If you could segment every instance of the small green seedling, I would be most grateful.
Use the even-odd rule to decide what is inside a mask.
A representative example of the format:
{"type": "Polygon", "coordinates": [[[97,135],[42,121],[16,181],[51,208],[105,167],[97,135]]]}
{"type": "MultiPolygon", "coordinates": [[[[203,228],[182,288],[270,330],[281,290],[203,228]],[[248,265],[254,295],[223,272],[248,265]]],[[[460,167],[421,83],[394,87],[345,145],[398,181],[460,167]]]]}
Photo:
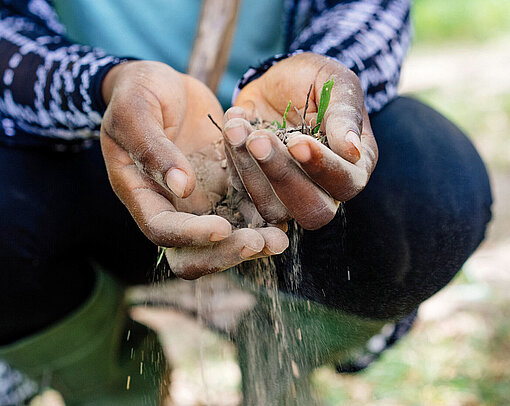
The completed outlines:
{"type": "Polygon", "coordinates": [[[166,247],[159,247],[159,252],[160,250],[158,257],[155,267],[157,268],[160,264],[162,260],[166,250],[166,247]]]}
{"type": "Polygon", "coordinates": [[[282,124],[282,128],[286,128],[286,127],[287,121],[286,123],[287,116],[289,112],[291,104],[291,103],[290,99],[289,102],[283,116],[282,124]]]}
{"type": "Polygon", "coordinates": [[[275,120],[271,123],[272,125],[277,127],[277,129],[281,129],[283,128],[281,124],[276,120],[275,120]]]}
{"type": "Polygon", "coordinates": [[[287,116],[290,109],[291,103],[291,101],[289,101],[289,102],[283,116],[282,123],[281,125],[277,120],[275,120],[271,123],[272,125],[277,127],[277,129],[285,129],[287,125],[287,116]]]}
{"type": "Polygon", "coordinates": [[[320,97],[316,124],[313,130],[313,134],[317,134],[319,130],[322,121],[329,104],[331,96],[331,91],[334,84],[333,77],[331,79],[324,83],[322,88],[320,97]]]}

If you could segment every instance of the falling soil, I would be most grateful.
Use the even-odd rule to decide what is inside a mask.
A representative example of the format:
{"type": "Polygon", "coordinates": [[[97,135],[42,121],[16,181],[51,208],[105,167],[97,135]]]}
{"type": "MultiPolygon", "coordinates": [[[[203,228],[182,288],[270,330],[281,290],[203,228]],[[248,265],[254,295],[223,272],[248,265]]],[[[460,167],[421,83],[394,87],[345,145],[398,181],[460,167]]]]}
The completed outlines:
{"type": "MultiPolygon", "coordinates": [[[[239,362],[243,378],[243,406],[269,405],[288,406],[311,406],[316,404],[310,382],[311,366],[317,364],[315,357],[305,353],[302,348],[314,345],[303,340],[302,329],[297,321],[300,313],[309,310],[310,303],[302,299],[298,305],[287,295],[282,295],[278,272],[278,268],[283,265],[277,259],[270,257],[245,262],[236,267],[235,272],[239,277],[238,282],[245,291],[252,292],[257,299],[257,303],[251,311],[245,315],[234,338],[238,345],[239,362]]],[[[253,228],[267,226],[244,190],[240,190],[230,187],[227,196],[216,203],[212,212],[225,218],[236,228],[247,227],[253,228]]],[[[286,273],[284,277],[291,292],[298,292],[302,277],[301,260],[299,251],[302,230],[293,219],[289,224],[289,246],[283,267],[286,273]]],[[[250,122],[254,129],[268,129],[274,132],[285,145],[292,137],[305,134],[316,138],[327,145],[325,135],[321,130],[313,135],[314,128],[302,118],[302,126],[282,128],[275,122],[262,121],[257,119],[250,122]]]]}

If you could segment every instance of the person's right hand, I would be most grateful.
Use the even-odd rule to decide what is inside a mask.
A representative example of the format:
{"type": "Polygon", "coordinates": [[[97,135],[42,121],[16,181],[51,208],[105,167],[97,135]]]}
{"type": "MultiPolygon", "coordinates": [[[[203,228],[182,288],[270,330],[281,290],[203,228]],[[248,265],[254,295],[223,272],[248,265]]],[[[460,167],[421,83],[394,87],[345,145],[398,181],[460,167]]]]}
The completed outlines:
{"type": "Polygon", "coordinates": [[[187,279],[192,279],[229,268],[245,260],[280,253],[288,246],[288,239],[280,229],[271,227],[257,230],[245,228],[233,232],[230,223],[224,218],[213,215],[200,215],[203,208],[199,194],[225,194],[227,186],[227,173],[222,161],[221,133],[208,121],[208,112],[220,123],[223,113],[220,104],[210,90],[200,82],[187,75],[181,74],[164,64],[156,62],[136,61],[119,65],[110,70],[104,79],[102,89],[104,99],[108,106],[101,125],[101,146],[112,188],[127,208],[145,235],[157,245],[172,248],[166,250],[166,256],[172,270],[177,276],[187,279]],[[207,172],[214,181],[204,188],[195,188],[196,183],[195,169],[186,156],[208,149],[218,151],[207,163],[207,172]]]}

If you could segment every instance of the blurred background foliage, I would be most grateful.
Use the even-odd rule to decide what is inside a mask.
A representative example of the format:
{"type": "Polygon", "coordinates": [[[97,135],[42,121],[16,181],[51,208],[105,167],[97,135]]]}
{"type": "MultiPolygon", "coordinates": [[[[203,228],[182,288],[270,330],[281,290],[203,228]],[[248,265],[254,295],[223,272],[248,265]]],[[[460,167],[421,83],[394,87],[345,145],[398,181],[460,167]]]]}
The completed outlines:
{"type": "Polygon", "coordinates": [[[414,0],[413,12],[417,44],[428,43],[441,43],[455,41],[485,41],[498,35],[508,33],[510,25],[510,2],[506,0],[414,0]]]}

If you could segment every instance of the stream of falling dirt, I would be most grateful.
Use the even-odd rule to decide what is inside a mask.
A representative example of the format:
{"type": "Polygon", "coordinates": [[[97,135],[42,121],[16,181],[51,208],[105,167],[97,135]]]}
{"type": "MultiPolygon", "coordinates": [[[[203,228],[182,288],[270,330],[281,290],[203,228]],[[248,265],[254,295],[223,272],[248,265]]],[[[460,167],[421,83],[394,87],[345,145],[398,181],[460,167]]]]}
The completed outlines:
{"type": "MultiPolygon", "coordinates": [[[[243,290],[251,292],[257,297],[257,304],[243,319],[232,339],[237,343],[239,360],[242,376],[243,406],[310,406],[317,405],[310,383],[310,376],[313,369],[318,363],[319,351],[316,346],[321,344],[307,342],[303,332],[306,326],[300,324],[300,315],[311,311],[310,301],[291,296],[298,292],[303,279],[300,247],[303,231],[293,220],[289,225],[289,251],[281,258],[266,258],[246,262],[237,267],[234,278],[243,290]],[[279,288],[280,279],[284,279],[289,290],[288,294],[282,294],[279,288]]],[[[201,370],[205,394],[209,400],[209,390],[204,373],[203,342],[200,347],[201,370]]],[[[202,311],[201,297],[203,285],[197,280],[196,289],[196,296],[199,319],[202,311]]],[[[344,206],[340,205],[339,210],[343,231],[346,224],[344,206]]],[[[341,249],[343,249],[344,232],[337,237],[342,238],[341,249]]]]}
{"type": "MultiPolygon", "coordinates": [[[[278,279],[277,261],[271,257],[242,264],[243,287],[258,293],[258,302],[256,307],[240,327],[238,338],[239,361],[243,377],[243,402],[244,406],[267,405],[290,406],[313,406],[309,387],[303,390],[303,383],[299,365],[302,365],[297,349],[302,338],[300,328],[288,320],[293,319],[292,313],[296,311],[295,303],[286,296],[280,294],[278,279]]],[[[302,270],[300,256],[300,242],[303,230],[294,222],[290,222],[289,233],[289,247],[284,268],[288,275],[283,275],[291,292],[296,292],[302,280],[302,270]]]]}
{"type": "Polygon", "coordinates": [[[202,327],[199,334],[198,341],[199,349],[200,369],[201,377],[206,404],[209,405],[210,403],[210,394],[205,372],[204,342],[202,334],[204,328],[203,309],[202,297],[203,285],[202,280],[198,279],[195,283],[195,295],[197,314],[197,318],[200,326],[202,327]]]}

